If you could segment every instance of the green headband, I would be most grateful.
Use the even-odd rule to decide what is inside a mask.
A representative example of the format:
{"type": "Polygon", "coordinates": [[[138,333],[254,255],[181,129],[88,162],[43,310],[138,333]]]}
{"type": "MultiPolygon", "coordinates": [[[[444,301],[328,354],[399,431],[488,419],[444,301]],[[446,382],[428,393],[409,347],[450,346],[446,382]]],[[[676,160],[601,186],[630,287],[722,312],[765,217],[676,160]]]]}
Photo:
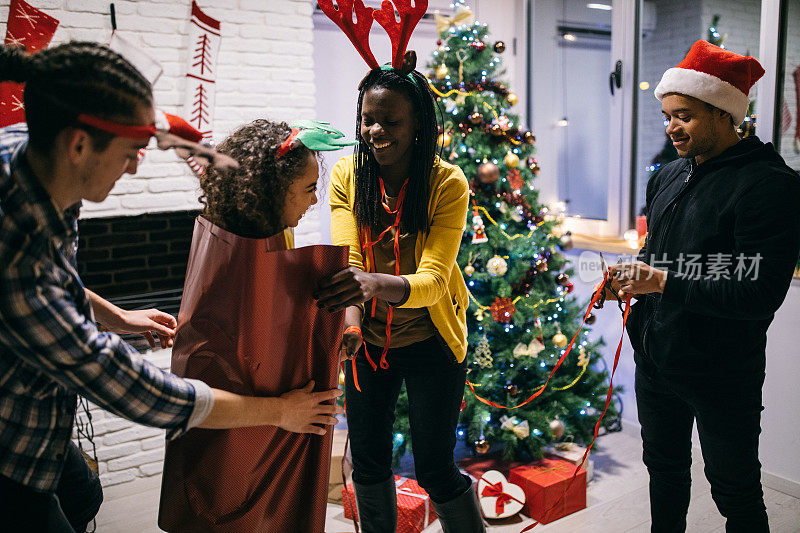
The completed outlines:
{"type": "MultiPolygon", "coordinates": [[[[385,71],[389,71],[393,70],[401,74],[403,74],[402,70],[396,69],[389,63],[381,65],[380,70],[385,71]]],[[[421,89],[418,79],[414,77],[412,73],[408,73],[404,75],[415,84],[417,88],[421,89]]]]}
{"type": "Polygon", "coordinates": [[[300,120],[291,124],[292,131],[288,138],[281,144],[276,153],[276,159],[280,158],[300,143],[311,150],[318,151],[331,151],[338,150],[347,146],[352,146],[358,144],[358,141],[352,141],[344,139],[345,135],[340,131],[332,127],[330,123],[313,120],[300,120]]]}

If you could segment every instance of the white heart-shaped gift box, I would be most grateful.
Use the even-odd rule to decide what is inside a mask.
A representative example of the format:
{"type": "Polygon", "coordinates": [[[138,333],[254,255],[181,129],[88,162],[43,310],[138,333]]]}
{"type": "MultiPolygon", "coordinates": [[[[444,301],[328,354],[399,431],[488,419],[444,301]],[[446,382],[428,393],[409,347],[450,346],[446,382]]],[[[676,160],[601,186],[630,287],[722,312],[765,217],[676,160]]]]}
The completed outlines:
{"type": "Polygon", "coordinates": [[[497,519],[511,517],[520,511],[524,506],[526,500],[524,491],[520,486],[510,483],[503,474],[495,470],[491,470],[484,473],[478,482],[477,489],[480,505],[484,518],[497,519]],[[502,512],[497,513],[496,503],[498,499],[498,496],[483,495],[485,491],[491,491],[490,485],[497,487],[503,493],[511,497],[503,506],[502,512]]]}

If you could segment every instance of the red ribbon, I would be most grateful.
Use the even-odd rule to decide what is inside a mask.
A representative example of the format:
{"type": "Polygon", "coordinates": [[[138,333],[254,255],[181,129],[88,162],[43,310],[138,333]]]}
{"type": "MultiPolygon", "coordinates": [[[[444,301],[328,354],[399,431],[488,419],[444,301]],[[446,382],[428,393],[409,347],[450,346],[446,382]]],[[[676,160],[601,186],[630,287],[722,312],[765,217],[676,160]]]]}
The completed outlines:
{"type": "MultiPolygon", "coordinates": [[[[384,180],[379,179],[382,197],[382,206],[387,213],[395,216],[394,223],[381,232],[376,240],[371,240],[371,228],[366,227],[364,233],[364,241],[362,245],[362,251],[366,251],[369,259],[369,265],[368,272],[375,272],[375,266],[373,250],[373,246],[379,243],[390,230],[395,229],[394,238],[395,276],[400,276],[400,258],[399,245],[402,211],[408,180],[403,183],[399,193],[396,207],[393,211],[384,199],[386,197],[384,180]]],[[[388,369],[389,365],[386,359],[391,340],[391,325],[394,307],[388,304],[386,323],[386,341],[378,365],[374,362],[370,356],[362,339],[365,355],[374,372],[379,365],[382,369],[388,369]]],[[[377,299],[373,298],[371,316],[375,317],[377,299]]]]}
{"type": "Polygon", "coordinates": [[[579,328],[576,332],[568,346],[553,368],[543,386],[522,402],[515,406],[506,406],[487,399],[483,398],[476,393],[474,386],[468,379],[466,382],[476,399],[485,404],[497,408],[511,410],[520,408],[539,396],[545,391],[549,382],[555,373],[560,367],[570,353],[592,310],[594,305],[603,293],[604,288],[608,278],[608,273],[606,272],[599,288],[594,295],[590,302],[579,328]]]}
{"type": "Polygon", "coordinates": [[[502,488],[502,482],[498,481],[495,485],[489,482],[484,478],[481,478],[486,484],[481,493],[481,497],[493,497],[497,498],[495,504],[495,514],[499,515],[499,514],[503,513],[505,505],[513,500],[518,502],[524,506],[524,502],[504,492],[502,488]]]}
{"type": "MultiPolygon", "coordinates": [[[[599,432],[601,422],[605,415],[610,405],[613,393],[613,378],[619,362],[625,331],[630,309],[631,294],[627,294],[625,301],[625,308],[622,321],[622,334],[615,353],[615,357],[609,381],[609,387],[607,393],[604,409],[597,421],[595,426],[592,440],[581,459],[577,464],[574,472],[561,495],[545,513],[545,517],[551,513],[564,499],[591,450],[595,442],[599,432]]],[[[597,295],[601,294],[608,279],[608,273],[606,272],[603,280],[597,292],[597,295]]],[[[536,521],[519,532],[523,533],[534,528],[540,522],[536,521]]],[[[587,314],[592,310],[592,304],[590,304],[587,314]]]]}
{"type": "Polygon", "coordinates": [[[157,133],[155,125],[143,126],[125,125],[86,114],[82,113],[78,115],[77,120],[80,123],[91,126],[106,132],[122,137],[134,139],[148,139],[157,133]]]}

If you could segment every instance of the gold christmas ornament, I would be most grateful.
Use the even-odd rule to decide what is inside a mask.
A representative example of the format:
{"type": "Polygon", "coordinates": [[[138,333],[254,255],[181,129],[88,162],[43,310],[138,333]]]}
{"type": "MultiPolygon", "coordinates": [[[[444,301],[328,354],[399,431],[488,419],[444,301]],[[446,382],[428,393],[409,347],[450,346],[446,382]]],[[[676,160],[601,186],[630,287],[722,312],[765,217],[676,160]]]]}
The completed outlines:
{"type": "Polygon", "coordinates": [[[558,333],[552,338],[553,344],[560,348],[564,348],[568,343],[568,340],[566,336],[562,333],[558,333]]]}
{"type": "Polygon", "coordinates": [[[549,426],[553,435],[553,437],[557,439],[562,437],[565,432],[565,426],[563,422],[558,419],[555,419],[549,423],[549,426]]]}
{"type": "Polygon", "coordinates": [[[507,271],[507,262],[500,256],[496,255],[488,260],[486,265],[486,269],[489,274],[493,276],[503,276],[507,271]]]}
{"type": "Polygon", "coordinates": [[[506,47],[506,44],[501,39],[494,44],[494,51],[499,54],[501,54],[505,51],[506,47]]]}
{"type": "Polygon", "coordinates": [[[483,321],[484,317],[484,312],[482,309],[478,309],[475,313],[475,317],[477,321],[483,321]]]}
{"type": "Polygon", "coordinates": [[[520,160],[518,156],[512,152],[508,152],[504,159],[505,164],[510,168],[516,168],[519,164],[520,160]]]}
{"type": "Polygon", "coordinates": [[[440,134],[437,140],[438,145],[444,148],[448,147],[451,143],[451,135],[445,132],[445,133],[440,134]]]}
{"type": "Polygon", "coordinates": [[[520,421],[517,417],[508,417],[507,415],[503,415],[500,419],[501,425],[501,429],[511,431],[520,439],[526,439],[530,434],[530,428],[527,420],[520,421]]]}
{"type": "Polygon", "coordinates": [[[560,329],[560,325],[556,324],[558,330],[557,334],[553,336],[552,340],[553,344],[559,348],[564,348],[568,344],[568,340],[566,336],[562,333],[560,329]]]}
{"type": "Polygon", "coordinates": [[[475,449],[478,454],[485,454],[489,451],[490,447],[489,443],[484,439],[481,439],[475,442],[475,449]]]}
{"type": "Polygon", "coordinates": [[[518,386],[513,384],[510,384],[506,386],[506,391],[509,396],[513,398],[519,395],[519,391],[518,386]]]}
{"type": "Polygon", "coordinates": [[[475,270],[474,266],[472,265],[468,265],[464,267],[464,271],[467,276],[471,276],[474,274],[475,270]]]}
{"type": "Polygon", "coordinates": [[[506,98],[510,105],[513,106],[517,104],[518,102],[518,97],[515,93],[511,92],[509,92],[506,98]]]}
{"type": "Polygon", "coordinates": [[[441,80],[445,79],[449,72],[447,67],[445,63],[441,63],[437,68],[435,72],[435,76],[437,80],[441,80]]]}
{"type": "Polygon", "coordinates": [[[534,337],[528,345],[523,344],[525,343],[520,343],[514,348],[513,353],[514,357],[518,358],[524,356],[537,357],[540,352],[546,348],[539,338],[534,337]]]}
{"type": "Polygon", "coordinates": [[[493,360],[487,336],[484,334],[476,346],[474,358],[476,363],[482,368],[488,368],[492,366],[493,360]]]}
{"type": "Polygon", "coordinates": [[[471,124],[476,125],[480,124],[483,120],[483,116],[480,112],[476,111],[469,115],[468,119],[471,124]]]}
{"type": "Polygon", "coordinates": [[[495,124],[490,127],[490,131],[489,132],[492,136],[497,137],[501,137],[504,133],[502,128],[499,124],[495,124]]]}

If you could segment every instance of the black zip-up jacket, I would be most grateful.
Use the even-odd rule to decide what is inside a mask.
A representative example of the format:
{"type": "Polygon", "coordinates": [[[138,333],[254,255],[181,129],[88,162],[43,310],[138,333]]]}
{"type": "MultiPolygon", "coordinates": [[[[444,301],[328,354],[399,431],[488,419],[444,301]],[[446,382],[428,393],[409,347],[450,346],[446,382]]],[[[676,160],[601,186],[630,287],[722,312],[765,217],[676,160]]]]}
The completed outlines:
{"type": "Polygon", "coordinates": [[[649,234],[638,258],[654,267],[669,270],[664,291],[643,296],[632,307],[627,329],[634,349],[636,365],[650,375],[655,373],[684,379],[725,380],[762,376],[765,369],[766,331],[787,293],[800,248],[800,176],[788,167],[770,143],[765,144],[754,136],[741,141],[718,156],[698,166],[692,160],[682,159],[669,163],[648,182],[646,209],[649,234]],[[727,279],[717,271],[728,262],[727,279]],[[703,265],[699,273],[688,262],[703,265]]]}

